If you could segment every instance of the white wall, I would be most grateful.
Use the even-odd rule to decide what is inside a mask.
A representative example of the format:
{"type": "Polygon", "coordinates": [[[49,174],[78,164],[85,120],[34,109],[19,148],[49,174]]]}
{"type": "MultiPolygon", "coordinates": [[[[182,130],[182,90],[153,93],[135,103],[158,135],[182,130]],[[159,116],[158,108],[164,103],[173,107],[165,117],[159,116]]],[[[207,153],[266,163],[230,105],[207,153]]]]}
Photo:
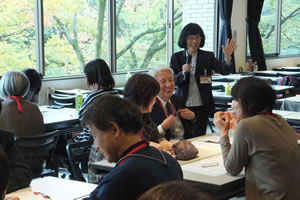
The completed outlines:
{"type": "Polygon", "coordinates": [[[184,26],[189,23],[196,23],[200,25],[204,32],[206,37],[205,40],[205,44],[203,48],[204,49],[209,51],[213,51],[214,45],[214,26],[215,26],[214,22],[215,4],[214,0],[185,0],[183,4],[183,13],[182,20],[183,26],[184,26]]]}
{"type": "Polygon", "coordinates": [[[236,34],[237,38],[236,37],[238,47],[235,51],[235,57],[236,71],[238,72],[240,68],[245,72],[248,68],[246,64],[246,26],[247,6],[247,1],[241,0],[243,1],[237,0],[239,1],[233,1],[232,17],[231,24],[232,28],[232,32],[233,34],[236,30],[236,34]]]}

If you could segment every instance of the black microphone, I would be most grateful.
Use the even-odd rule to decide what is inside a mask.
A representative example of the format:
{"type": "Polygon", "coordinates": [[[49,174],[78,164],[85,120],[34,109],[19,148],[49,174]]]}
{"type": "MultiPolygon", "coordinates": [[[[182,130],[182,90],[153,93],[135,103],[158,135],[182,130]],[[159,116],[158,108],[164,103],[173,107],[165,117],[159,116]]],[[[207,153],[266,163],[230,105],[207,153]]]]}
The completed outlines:
{"type": "MultiPolygon", "coordinates": [[[[187,54],[186,59],[186,64],[190,64],[191,62],[192,57],[186,50],[186,56],[187,54]]],[[[188,78],[190,72],[184,72],[183,82],[184,80],[185,82],[188,78]]]]}

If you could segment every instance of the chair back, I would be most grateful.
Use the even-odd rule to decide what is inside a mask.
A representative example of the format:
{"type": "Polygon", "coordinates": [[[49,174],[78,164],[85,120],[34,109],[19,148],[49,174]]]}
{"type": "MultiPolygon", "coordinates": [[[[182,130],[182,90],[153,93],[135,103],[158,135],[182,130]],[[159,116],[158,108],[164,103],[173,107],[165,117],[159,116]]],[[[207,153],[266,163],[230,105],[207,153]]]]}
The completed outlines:
{"type": "Polygon", "coordinates": [[[15,138],[15,142],[16,146],[19,151],[24,157],[30,166],[33,172],[35,178],[36,177],[41,177],[45,175],[55,175],[58,173],[54,170],[43,170],[43,162],[46,160],[52,160],[55,152],[56,145],[58,141],[59,137],[58,132],[56,129],[55,131],[49,132],[41,135],[33,136],[16,136],[15,138]],[[35,172],[36,170],[39,171],[39,169],[43,171],[39,172],[35,172]]]}
{"type": "Polygon", "coordinates": [[[21,153],[32,154],[42,154],[46,152],[49,152],[49,150],[54,149],[55,149],[56,145],[57,144],[59,135],[57,130],[51,132],[40,135],[34,136],[16,136],[15,138],[15,142],[17,147],[21,153]]]}
{"type": "Polygon", "coordinates": [[[53,105],[64,106],[64,107],[75,108],[75,95],[63,94],[51,94],[50,93],[49,98],[51,101],[53,105]]]}
{"type": "Polygon", "coordinates": [[[68,144],[66,147],[68,158],[71,169],[71,175],[73,179],[80,181],[85,181],[82,174],[82,169],[79,168],[79,163],[83,164],[83,163],[87,164],[92,144],[93,144],[93,141],[91,139],[90,141],[86,141],[82,142],[68,144]]]}

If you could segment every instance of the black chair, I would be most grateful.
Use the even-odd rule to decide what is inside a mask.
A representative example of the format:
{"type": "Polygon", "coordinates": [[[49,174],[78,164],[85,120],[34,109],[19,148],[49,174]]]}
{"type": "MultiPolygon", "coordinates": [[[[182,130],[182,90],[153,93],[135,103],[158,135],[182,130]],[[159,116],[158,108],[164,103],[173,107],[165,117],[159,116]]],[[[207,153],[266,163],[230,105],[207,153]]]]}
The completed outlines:
{"type": "Polygon", "coordinates": [[[51,94],[50,93],[49,98],[51,101],[53,105],[63,106],[64,107],[75,108],[75,95],[61,94],[51,94]]]}
{"type": "Polygon", "coordinates": [[[58,132],[56,130],[42,135],[32,136],[16,136],[15,139],[16,146],[19,151],[23,156],[31,168],[33,173],[33,178],[48,176],[58,176],[58,168],[50,169],[43,166],[45,161],[49,162],[53,162],[53,159],[57,143],[59,138],[58,132]]]}
{"type": "Polygon", "coordinates": [[[92,144],[93,144],[93,141],[91,139],[90,141],[86,141],[82,142],[68,144],[66,147],[69,163],[70,167],[71,179],[81,181],[86,182],[85,178],[84,178],[82,173],[84,169],[87,169],[88,160],[92,144]],[[81,165],[81,168],[78,166],[81,165]]]}

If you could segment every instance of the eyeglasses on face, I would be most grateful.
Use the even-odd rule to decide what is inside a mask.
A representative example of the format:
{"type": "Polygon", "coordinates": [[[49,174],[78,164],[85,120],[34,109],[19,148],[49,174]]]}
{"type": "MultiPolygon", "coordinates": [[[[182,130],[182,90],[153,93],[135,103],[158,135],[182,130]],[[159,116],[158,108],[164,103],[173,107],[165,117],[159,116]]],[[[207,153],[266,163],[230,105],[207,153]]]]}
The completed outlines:
{"type": "Polygon", "coordinates": [[[188,36],[187,39],[189,41],[194,41],[192,40],[200,41],[201,40],[201,36],[200,35],[197,35],[193,36],[188,36]]]}

